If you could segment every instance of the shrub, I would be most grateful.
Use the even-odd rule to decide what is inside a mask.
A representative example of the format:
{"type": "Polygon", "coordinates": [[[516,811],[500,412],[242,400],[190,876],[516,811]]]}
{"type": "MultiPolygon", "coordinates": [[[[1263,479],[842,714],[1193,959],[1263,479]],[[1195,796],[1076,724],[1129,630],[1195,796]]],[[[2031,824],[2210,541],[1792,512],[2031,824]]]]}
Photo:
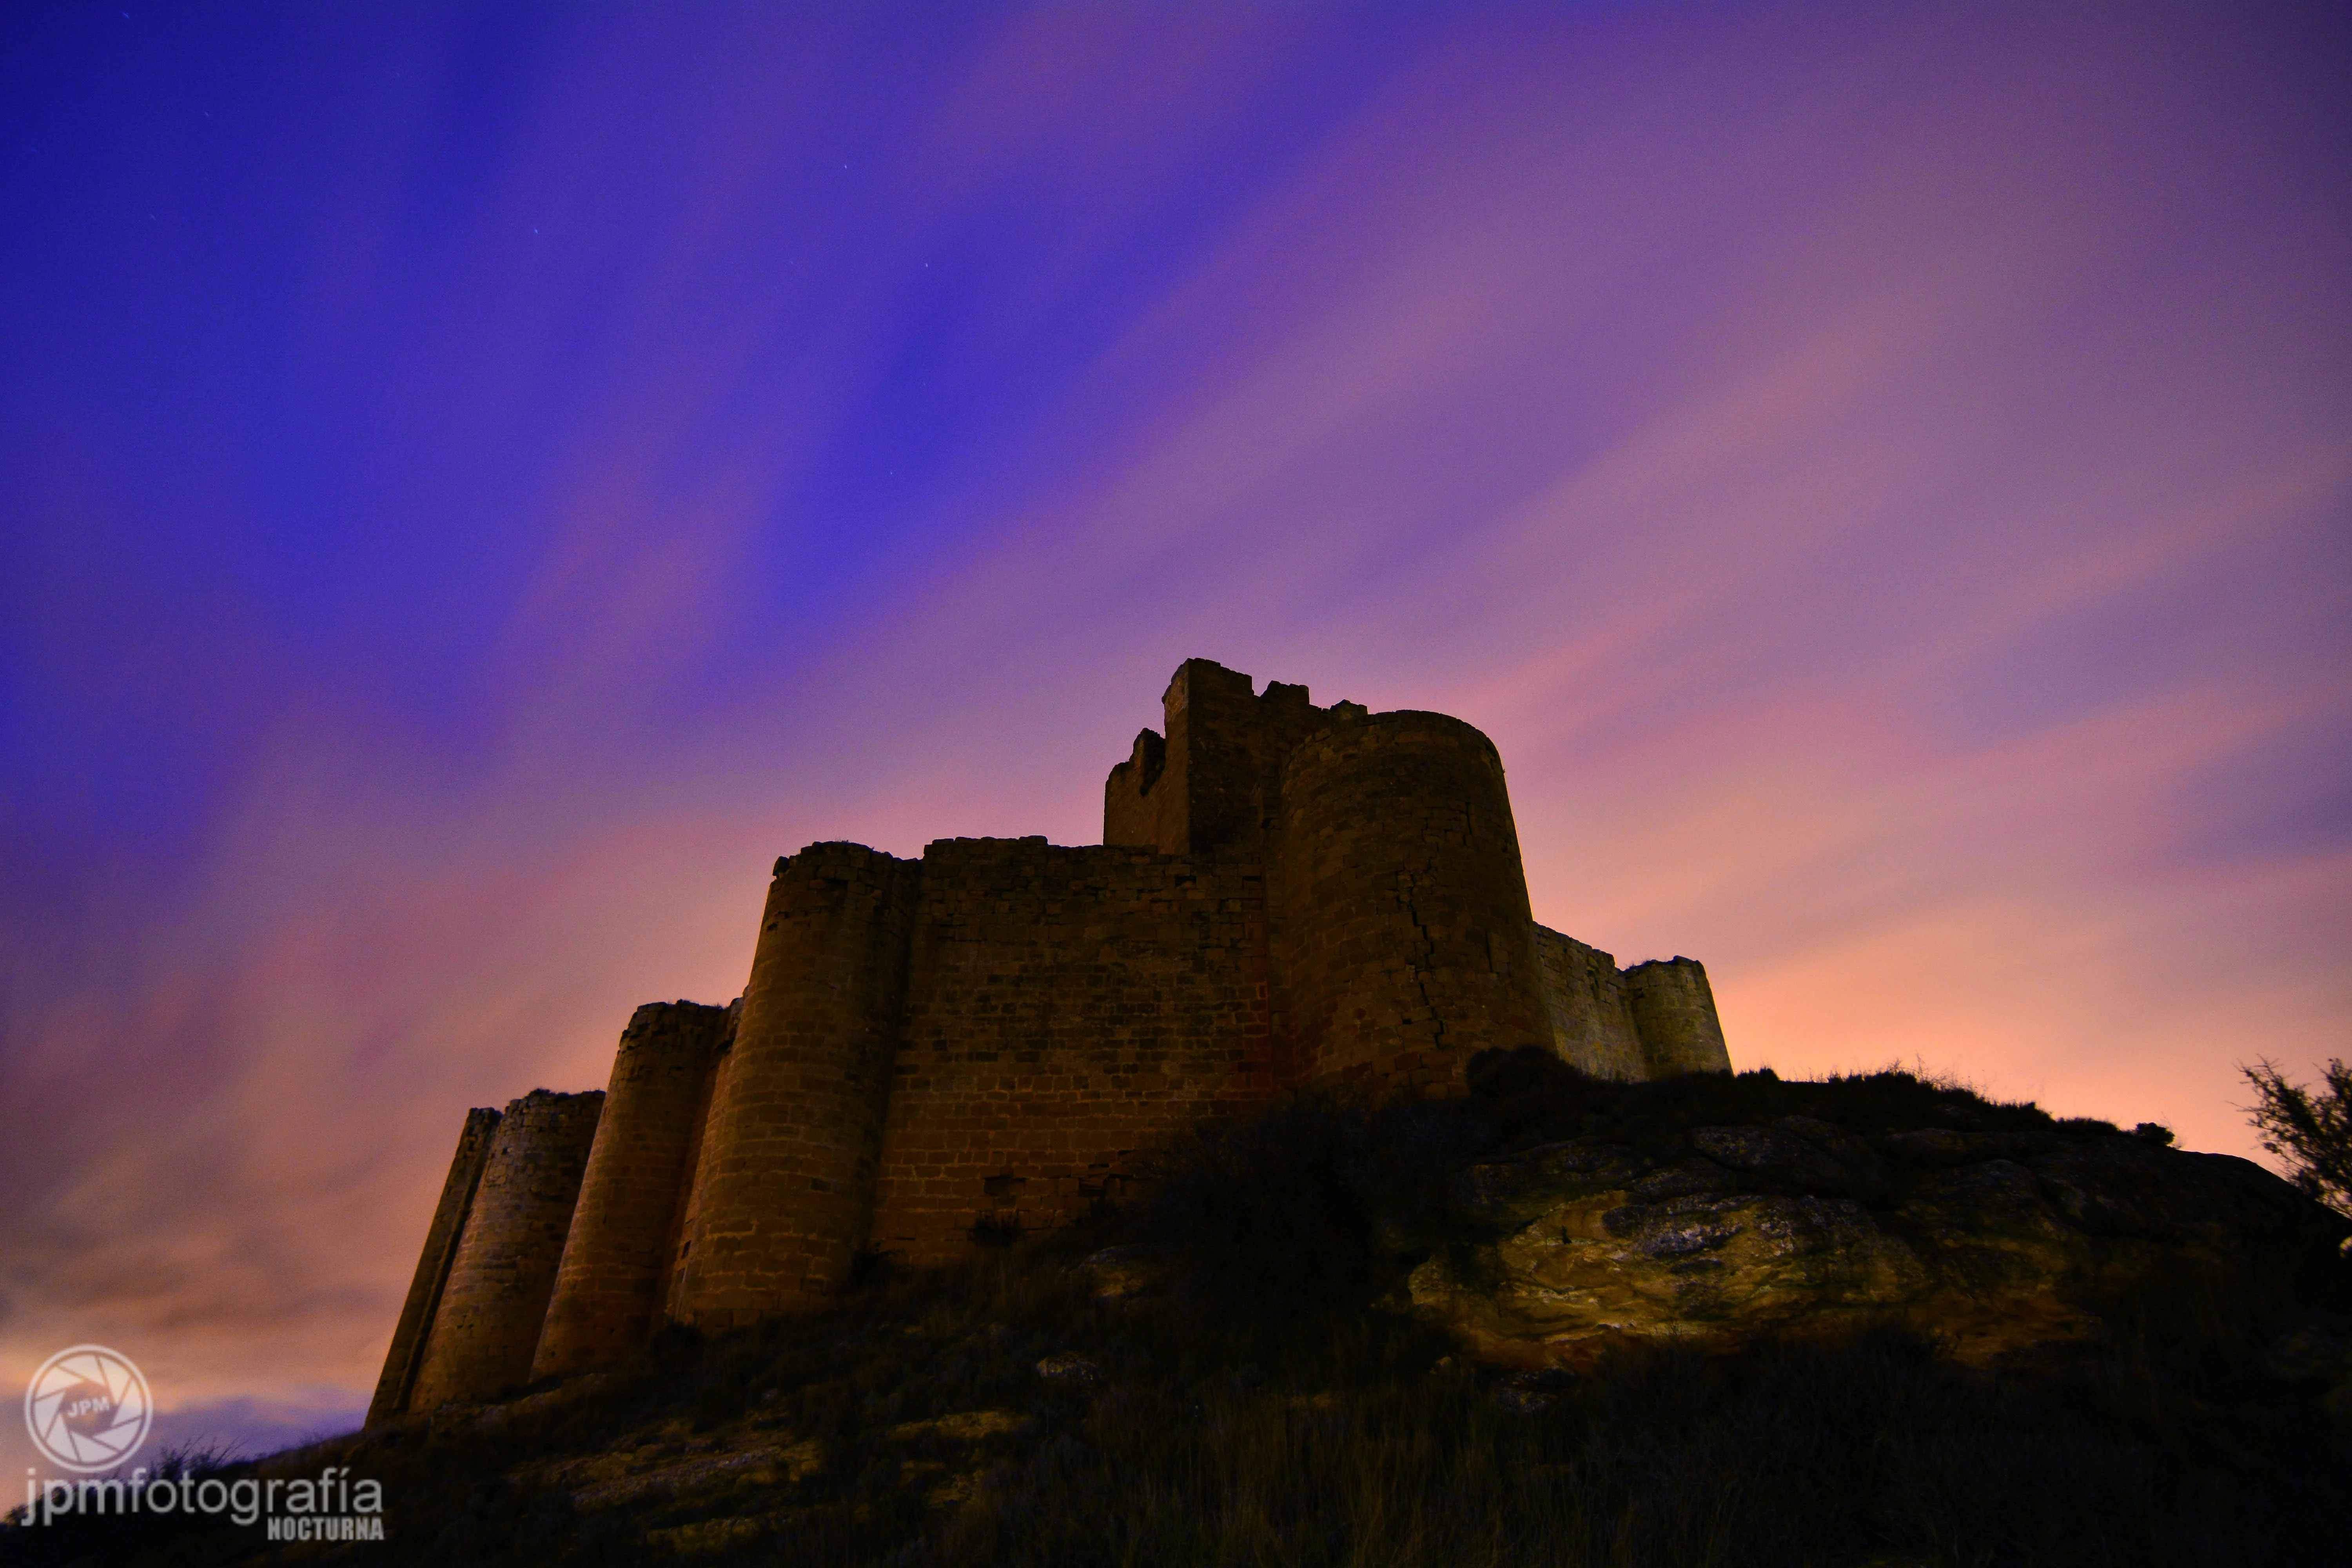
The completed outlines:
{"type": "Polygon", "coordinates": [[[2340,1059],[2331,1059],[2323,1074],[2322,1087],[2314,1091],[2286,1079],[2271,1061],[2240,1068],[2256,1092],[2257,1103],[2248,1109],[2264,1148],[2288,1163],[2290,1177],[2307,1192],[2342,1212],[2352,1215],[2352,1068],[2340,1059]]]}

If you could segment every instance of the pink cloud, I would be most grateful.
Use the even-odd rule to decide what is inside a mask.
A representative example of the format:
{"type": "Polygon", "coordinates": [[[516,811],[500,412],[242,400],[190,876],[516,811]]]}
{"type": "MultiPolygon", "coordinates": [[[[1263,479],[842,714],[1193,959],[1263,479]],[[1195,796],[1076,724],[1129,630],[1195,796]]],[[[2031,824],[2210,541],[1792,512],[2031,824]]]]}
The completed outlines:
{"type": "MultiPolygon", "coordinates": [[[[382,397],[408,440],[535,429],[516,410],[550,403],[565,416],[499,482],[520,508],[510,569],[457,551],[496,609],[468,679],[467,749],[338,667],[295,670],[261,633],[231,628],[237,695],[208,694],[261,737],[173,883],[91,876],[73,938],[47,935],[6,1004],[12,1085],[45,1108],[6,1165],[37,1195],[0,1238],[0,1377],[80,1338],[130,1350],[177,1406],[265,1396],[321,1410],[370,1384],[464,1108],[597,1083],[635,1002],[735,994],[770,858],[824,837],[909,852],[959,832],[1095,837],[1101,785],[1179,659],[1198,653],[1334,698],[1454,711],[1494,734],[1508,764],[1538,918],[1632,960],[1685,952],[1708,962],[1737,1062],[1797,1073],[1910,1059],[2067,1112],[2168,1121],[2193,1145],[2247,1152],[2232,1064],[2338,1053],[2351,1013],[2352,854],[2336,838],[2263,854],[2186,853],[2188,784],[2280,740],[2343,729],[2342,555],[2312,554],[2352,489],[2352,396],[2296,343],[2341,331],[2345,254],[2303,233],[2326,170],[2245,205],[2242,154],[2288,132],[2233,111],[2263,51],[2109,16],[2023,39],[1986,18],[1827,19],[1786,38],[1755,26],[1463,20],[1312,136],[1125,307],[1117,328],[978,450],[943,458],[925,506],[950,523],[827,578],[822,549],[881,535],[878,517],[813,513],[807,491],[887,375],[911,279],[961,226],[1040,208],[1032,266],[959,321],[939,374],[985,381],[1150,226],[1188,159],[1231,143],[1320,35],[1281,16],[1178,32],[1048,9],[981,29],[870,126],[871,185],[811,201],[826,56],[792,30],[696,53],[642,18],[574,37],[534,85],[467,256],[502,288],[446,286],[382,397]],[[531,215],[586,225],[635,157],[686,171],[612,280],[537,289],[531,215]],[[737,275],[740,239],[796,200],[825,216],[804,276],[737,275]],[[493,343],[461,406],[419,411],[435,353],[493,343]],[[695,90],[664,98],[638,68],[661,48],[691,56],[695,90]],[[811,625],[772,629],[771,598],[806,588],[811,625]],[[679,141],[633,150],[642,115],[668,110],[679,141]],[[2232,264],[2275,290],[2181,279],[2232,264]]],[[[335,210],[292,313],[322,343],[377,299],[401,236],[398,201],[358,192],[335,210]]],[[[175,656],[142,641],[118,684],[175,656]]]]}

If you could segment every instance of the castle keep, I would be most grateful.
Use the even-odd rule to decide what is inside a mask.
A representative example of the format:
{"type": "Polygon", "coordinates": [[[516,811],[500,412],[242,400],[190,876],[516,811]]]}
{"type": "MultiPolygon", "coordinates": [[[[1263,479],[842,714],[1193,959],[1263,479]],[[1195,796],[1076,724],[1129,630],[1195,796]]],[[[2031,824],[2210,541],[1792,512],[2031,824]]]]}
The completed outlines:
{"type": "Polygon", "coordinates": [[[836,1289],[865,1247],[923,1265],[952,1259],[982,1236],[1063,1225],[1118,1189],[1142,1155],[1201,1118],[1244,1110],[1301,1086],[1352,1085],[1381,1093],[1452,1093],[1475,1052],[1540,1042],[1587,1072],[1624,1079],[1729,1068],[1704,968],[1683,957],[1618,970],[1612,956],[1534,923],[1498,753],[1484,733],[1443,714],[1312,706],[1307,690],[1194,659],[1179,668],[1164,696],[1164,733],[1146,729],[1106,782],[1102,845],[1065,848],[1037,838],[938,840],[911,860],[846,843],[819,843],[776,862],[749,981],[731,1006],[648,1003],[629,1020],[604,1093],[531,1095],[467,1117],[369,1415],[372,1422],[612,1362],[668,1321],[719,1329],[811,1307],[836,1289]]]}

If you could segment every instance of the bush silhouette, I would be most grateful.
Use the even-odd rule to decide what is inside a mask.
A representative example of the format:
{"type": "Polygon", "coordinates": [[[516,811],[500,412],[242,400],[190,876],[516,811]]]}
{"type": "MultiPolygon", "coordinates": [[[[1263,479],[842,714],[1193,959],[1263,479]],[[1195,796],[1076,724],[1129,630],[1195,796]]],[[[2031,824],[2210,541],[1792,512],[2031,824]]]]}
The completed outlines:
{"type": "Polygon", "coordinates": [[[2270,1060],[2240,1069],[2256,1091],[2257,1104],[2248,1109],[2264,1148],[2289,1163],[2289,1177],[2307,1192],[2342,1212],[2352,1215],[2352,1068],[2340,1059],[2330,1059],[2318,1089],[2308,1089],[2286,1079],[2270,1060]]]}

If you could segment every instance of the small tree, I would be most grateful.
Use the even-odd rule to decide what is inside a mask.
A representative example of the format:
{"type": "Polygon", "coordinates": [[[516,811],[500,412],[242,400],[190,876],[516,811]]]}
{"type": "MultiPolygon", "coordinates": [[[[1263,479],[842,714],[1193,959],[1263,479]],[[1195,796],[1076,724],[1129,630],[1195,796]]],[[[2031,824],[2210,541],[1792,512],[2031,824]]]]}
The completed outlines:
{"type": "Polygon", "coordinates": [[[2255,1066],[2240,1068],[2257,1093],[2257,1104],[2247,1108],[2263,1147],[2287,1163],[2291,1178],[2307,1192],[2342,1212],[2352,1215],[2352,1068],[2340,1059],[2330,1059],[2323,1076],[2323,1088],[2308,1089],[2285,1079],[2273,1064],[2265,1058],[2255,1066]]]}

